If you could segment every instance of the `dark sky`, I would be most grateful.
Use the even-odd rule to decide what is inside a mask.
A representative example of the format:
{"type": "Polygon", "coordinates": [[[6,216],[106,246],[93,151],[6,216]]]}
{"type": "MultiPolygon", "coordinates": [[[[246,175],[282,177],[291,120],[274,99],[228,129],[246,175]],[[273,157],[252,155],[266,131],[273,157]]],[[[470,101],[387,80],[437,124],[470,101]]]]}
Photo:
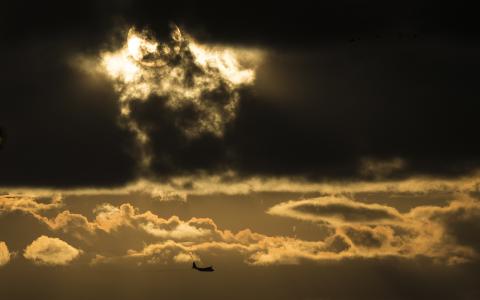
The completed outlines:
{"type": "Polygon", "coordinates": [[[160,39],[168,35],[169,24],[177,23],[201,41],[259,47],[267,51],[267,57],[257,73],[256,85],[242,91],[237,118],[227,126],[224,138],[205,135],[187,141],[180,136],[168,113],[163,110],[161,98],[133,107],[135,117],[141,126],[150,126],[154,159],[151,172],[155,178],[201,171],[214,172],[230,169],[242,175],[299,176],[315,179],[373,179],[358,170],[363,159],[384,160],[403,159],[403,168],[385,177],[404,178],[412,175],[457,176],[468,174],[478,167],[479,144],[475,137],[478,106],[475,73],[480,62],[477,55],[478,37],[474,12],[459,4],[396,3],[345,1],[317,5],[298,2],[294,4],[240,3],[174,2],[166,4],[155,1],[102,1],[21,3],[17,1],[3,5],[1,30],[2,44],[2,106],[0,120],[8,139],[0,157],[3,171],[0,180],[5,185],[60,186],[106,186],[123,184],[137,177],[132,134],[117,124],[118,112],[116,95],[107,81],[91,80],[67,63],[73,55],[94,53],[109,43],[116,28],[129,25],[151,29],[160,39]]]}

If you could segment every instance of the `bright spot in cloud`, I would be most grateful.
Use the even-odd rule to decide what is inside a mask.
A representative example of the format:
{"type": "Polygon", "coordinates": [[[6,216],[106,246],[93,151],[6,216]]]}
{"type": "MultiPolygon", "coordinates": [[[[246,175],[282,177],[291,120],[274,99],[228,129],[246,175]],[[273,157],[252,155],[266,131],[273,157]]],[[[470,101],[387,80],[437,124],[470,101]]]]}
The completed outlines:
{"type": "Polygon", "coordinates": [[[120,95],[120,100],[124,103],[121,108],[122,114],[126,116],[130,114],[128,103],[132,101],[146,101],[150,95],[164,96],[168,99],[167,105],[173,110],[177,110],[187,106],[193,106],[200,116],[198,120],[184,129],[187,136],[195,137],[203,133],[211,133],[218,136],[223,135],[225,125],[234,118],[239,98],[238,91],[240,87],[253,84],[255,77],[255,66],[259,63],[261,56],[260,51],[220,46],[206,45],[197,42],[190,36],[175,27],[172,32],[170,41],[162,43],[156,41],[147,34],[139,32],[132,28],[128,32],[125,44],[118,50],[111,52],[105,52],[101,55],[104,72],[115,82],[115,86],[120,95]]]}
{"type": "Polygon", "coordinates": [[[179,121],[175,124],[187,138],[196,138],[204,134],[211,134],[219,137],[223,136],[226,125],[235,118],[239,100],[239,88],[254,84],[255,70],[262,58],[261,51],[254,49],[245,49],[215,45],[206,45],[198,42],[177,27],[173,27],[169,41],[162,42],[156,41],[151,34],[140,32],[132,28],[128,32],[125,42],[119,49],[101,53],[101,71],[111,79],[118,94],[121,115],[129,129],[135,134],[143,167],[148,168],[152,158],[149,146],[150,138],[146,132],[131,115],[130,104],[135,101],[149,101],[149,97],[153,95],[165,98],[167,108],[174,112],[186,109],[194,112],[194,117],[186,122],[179,121]]]}

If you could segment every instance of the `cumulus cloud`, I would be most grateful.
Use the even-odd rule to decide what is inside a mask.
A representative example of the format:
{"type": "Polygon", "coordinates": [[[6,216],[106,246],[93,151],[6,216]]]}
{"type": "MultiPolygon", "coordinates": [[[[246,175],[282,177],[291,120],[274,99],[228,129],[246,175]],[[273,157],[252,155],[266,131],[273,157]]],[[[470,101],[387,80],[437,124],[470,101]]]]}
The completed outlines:
{"type": "Polygon", "coordinates": [[[0,267],[7,264],[10,261],[10,257],[11,255],[5,242],[1,241],[0,242],[0,267]]]}
{"type": "Polygon", "coordinates": [[[180,220],[177,216],[172,216],[168,219],[162,218],[149,211],[141,213],[132,205],[128,203],[124,203],[117,207],[110,204],[104,204],[99,206],[94,210],[95,214],[95,221],[83,224],[87,228],[94,228],[108,233],[123,228],[128,228],[149,234],[151,236],[163,239],[186,240],[190,240],[205,237],[212,238],[224,234],[217,229],[215,222],[208,218],[192,218],[187,221],[180,220]]]}
{"type": "Polygon", "coordinates": [[[144,234],[151,237],[165,240],[169,239],[186,241],[202,239],[215,240],[220,240],[232,234],[228,231],[223,231],[219,230],[213,220],[208,218],[198,218],[194,217],[188,220],[182,220],[177,216],[172,216],[168,218],[162,218],[155,214],[149,211],[140,213],[131,203],[124,203],[118,206],[106,203],[96,207],[93,211],[94,215],[94,219],[90,221],[83,215],[66,210],[51,218],[39,215],[34,215],[37,219],[45,224],[53,231],[61,231],[74,237],[80,240],[86,240],[90,236],[100,234],[98,233],[109,234],[123,230],[130,230],[140,234],[144,234]]]}
{"type": "MultiPolygon", "coordinates": [[[[476,238],[480,232],[477,222],[480,215],[480,205],[477,200],[465,196],[459,197],[445,206],[418,206],[402,214],[394,208],[386,205],[361,203],[345,197],[330,196],[279,203],[268,210],[269,214],[321,224],[329,228],[327,236],[319,240],[303,240],[296,237],[264,234],[247,229],[236,232],[219,228],[212,218],[192,218],[183,220],[177,216],[163,218],[150,211],[141,211],[130,203],[115,205],[105,203],[93,209],[93,219],[67,210],[50,217],[37,213],[33,214],[53,232],[77,239],[95,260],[91,263],[129,261],[140,263],[184,263],[193,256],[199,259],[216,253],[220,255],[235,255],[243,258],[244,262],[254,265],[283,264],[296,264],[306,260],[314,261],[331,260],[359,257],[367,258],[392,256],[410,259],[421,256],[448,263],[457,263],[475,259],[478,255],[480,248],[476,238]],[[143,248],[137,248],[130,242],[114,252],[103,250],[106,244],[110,245],[116,239],[124,237],[144,244],[143,248]]],[[[26,248],[24,257],[45,264],[67,264],[82,252],[58,239],[42,236],[26,248]]]]}
{"type": "Polygon", "coordinates": [[[0,195],[0,215],[2,212],[21,211],[31,213],[37,213],[37,212],[49,210],[61,207],[62,205],[62,200],[61,195],[57,194],[52,195],[48,201],[44,202],[39,201],[38,197],[31,196],[20,194],[8,194],[6,195],[0,195]]]}
{"type": "MultiPolygon", "coordinates": [[[[269,236],[246,229],[236,233],[219,229],[211,219],[192,219],[188,221],[182,221],[175,217],[168,219],[161,219],[151,213],[138,214],[129,217],[141,222],[137,226],[159,239],[139,250],[129,250],[126,255],[118,257],[107,257],[96,259],[96,263],[101,262],[132,262],[136,264],[155,264],[182,263],[190,261],[186,258],[196,255],[200,258],[211,255],[240,255],[247,264],[258,265],[283,264],[297,264],[303,261],[314,261],[337,260],[359,257],[368,258],[393,256],[405,258],[413,258],[421,256],[448,263],[458,263],[473,259],[477,254],[471,246],[460,244],[446,234],[449,230],[444,223],[438,221],[429,214],[423,218],[412,218],[411,215],[420,213],[413,211],[402,216],[397,211],[394,215],[397,221],[392,223],[382,223],[382,219],[372,219],[369,223],[343,221],[332,224],[333,233],[322,240],[309,241],[287,236],[269,236]],[[145,219],[149,219],[151,223],[144,224],[145,219]],[[154,226],[166,226],[159,230],[154,226]]],[[[458,204],[454,204],[440,209],[448,212],[458,204]]],[[[419,210],[429,210],[425,207],[419,210]]]]}
{"type": "Polygon", "coordinates": [[[38,238],[29,245],[28,245],[24,251],[24,257],[27,259],[32,261],[37,264],[50,265],[66,265],[76,258],[81,254],[81,250],[75,248],[60,239],[56,238],[52,238],[47,236],[41,236],[38,238]]]}
{"type": "Polygon", "coordinates": [[[192,238],[196,238],[204,236],[209,235],[210,231],[206,229],[194,227],[187,223],[181,223],[177,224],[174,228],[166,229],[162,228],[154,223],[148,222],[147,224],[143,224],[142,227],[145,231],[157,237],[166,238],[181,239],[192,238]]]}

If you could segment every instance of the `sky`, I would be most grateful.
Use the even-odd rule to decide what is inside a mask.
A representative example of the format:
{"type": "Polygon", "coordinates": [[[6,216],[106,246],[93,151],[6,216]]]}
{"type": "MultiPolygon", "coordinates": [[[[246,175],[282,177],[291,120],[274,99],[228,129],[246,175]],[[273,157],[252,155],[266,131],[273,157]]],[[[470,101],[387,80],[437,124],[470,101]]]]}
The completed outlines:
{"type": "Polygon", "coordinates": [[[0,213],[0,290],[6,299],[186,299],[416,299],[479,299],[480,295],[480,146],[477,136],[480,93],[475,80],[480,63],[476,12],[462,3],[359,1],[232,2],[180,1],[87,0],[83,1],[8,1],[0,10],[0,213]],[[191,269],[193,260],[201,267],[213,265],[215,272],[205,273],[191,269]]]}

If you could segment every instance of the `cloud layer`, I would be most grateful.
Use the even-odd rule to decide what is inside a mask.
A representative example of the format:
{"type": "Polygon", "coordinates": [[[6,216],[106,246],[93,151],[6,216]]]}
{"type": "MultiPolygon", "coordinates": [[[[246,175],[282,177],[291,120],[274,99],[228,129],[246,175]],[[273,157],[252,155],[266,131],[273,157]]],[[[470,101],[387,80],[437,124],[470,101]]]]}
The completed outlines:
{"type": "MultiPolygon", "coordinates": [[[[47,229],[42,236],[31,243],[24,251],[24,257],[40,264],[68,264],[82,253],[92,264],[107,263],[155,264],[184,263],[193,256],[201,260],[214,254],[226,257],[237,257],[246,264],[257,265],[286,264],[298,264],[304,261],[334,261],[357,258],[395,257],[409,259],[424,257],[446,264],[455,264],[478,259],[480,248],[476,237],[479,232],[476,221],[480,213],[479,201],[466,196],[459,197],[445,206],[418,206],[403,213],[388,205],[362,203],[348,198],[330,196],[317,198],[283,202],[270,208],[267,213],[313,223],[326,233],[325,237],[314,240],[302,239],[291,234],[283,235],[268,235],[245,228],[236,232],[219,228],[212,218],[192,218],[184,220],[174,215],[164,218],[150,211],[141,211],[130,203],[115,205],[105,203],[97,206],[93,211],[93,218],[63,209],[60,201],[46,213],[34,206],[13,205],[17,210],[31,216],[47,229]]],[[[25,199],[19,196],[18,203],[24,203],[25,199]]],[[[14,197],[9,197],[9,202],[14,202],[14,197]]],[[[16,212],[3,210],[7,214],[16,212]]]]}
{"type": "Polygon", "coordinates": [[[478,229],[474,226],[467,225],[475,223],[480,211],[480,202],[467,196],[463,196],[443,207],[435,206],[418,206],[405,213],[398,212],[395,208],[383,205],[373,204],[363,204],[344,198],[324,197],[281,203],[269,209],[268,213],[275,215],[303,220],[333,227],[336,233],[346,237],[357,253],[367,256],[386,255],[403,256],[407,257],[426,256],[452,263],[478,259],[478,245],[472,237],[478,233],[478,229]]]}

